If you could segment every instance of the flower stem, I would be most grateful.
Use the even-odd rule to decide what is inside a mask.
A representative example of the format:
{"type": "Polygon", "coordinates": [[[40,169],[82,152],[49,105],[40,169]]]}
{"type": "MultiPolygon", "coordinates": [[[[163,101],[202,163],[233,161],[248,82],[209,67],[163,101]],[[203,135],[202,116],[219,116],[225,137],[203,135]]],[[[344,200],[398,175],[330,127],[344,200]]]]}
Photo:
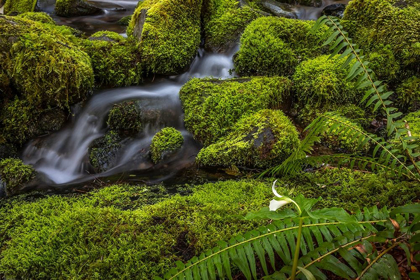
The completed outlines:
{"type": "Polygon", "coordinates": [[[298,232],[297,238],[296,245],[293,262],[291,277],[291,280],[295,280],[297,267],[298,263],[299,255],[300,251],[300,247],[302,232],[303,222],[303,218],[300,218],[298,232]]]}

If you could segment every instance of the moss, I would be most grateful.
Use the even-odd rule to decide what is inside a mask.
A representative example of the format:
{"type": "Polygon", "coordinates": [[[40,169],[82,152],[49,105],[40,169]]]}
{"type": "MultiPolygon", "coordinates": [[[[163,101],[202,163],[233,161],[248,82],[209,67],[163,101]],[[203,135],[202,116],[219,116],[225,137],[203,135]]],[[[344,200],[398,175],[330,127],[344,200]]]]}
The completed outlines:
{"type": "Polygon", "coordinates": [[[27,12],[17,16],[17,17],[26,19],[43,23],[47,24],[51,24],[55,25],[56,24],[54,20],[46,13],[42,12],[27,12]]]}
{"type": "Polygon", "coordinates": [[[204,30],[205,34],[205,44],[206,48],[215,51],[226,50],[234,45],[249,23],[261,15],[248,6],[240,7],[239,0],[213,0],[207,2],[205,7],[206,11],[204,19],[205,19],[205,26],[204,30]]]}
{"type": "Polygon", "coordinates": [[[134,13],[127,31],[128,35],[136,37],[140,40],[140,49],[146,72],[150,73],[167,75],[179,73],[185,69],[190,63],[196,54],[200,41],[200,19],[202,0],[192,0],[188,1],[180,0],[146,0],[139,3],[134,13]],[[143,16],[145,12],[147,15],[144,20],[143,16]]]}
{"type": "Polygon", "coordinates": [[[37,0],[6,0],[6,2],[4,8],[4,14],[8,14],[14,12],[21,13],[32,12],[34,11],[36,6],[37,0]]]}
{"type": "Polygon", "coordinates": [[[407,121],[410,128],[410,132],[412,133],[412,136],[419,137],[420,139],[420,111],[419,111],[408,114],[404,119],[406,121],[407,121]]]}
{"type": "Polygon", "coordinates": [[[155,164],[162,160],[165,156],[178,150],[181,148],[184,142],[184,138],[180,132],[174,128],[170,127],[165,127],[160,132],[156,133],[152,140],[151,147],[150,147],[152,160],[155,164]]]}
{"type": "Polygon", "coordinates": [[[258,223],[243,220],[243,216],[249,211],[254,211],[265,205],[272,195],[269,185],[256,181],[245,181],[239,182],[230,181],[222,183],[208,184],[196,187],[192,195],[184,197],[178,195],[159,203],[136,210],[123,211],[113,206],[115,201],[118,206],[124,193],[119,193],[122,187],[110,187],[99,192],[77,198],[53,196],[27,203],[14,201],[11,205],[1,208],[0,213],[1,220],[0,229],[5,233],[0,238],[8,244],[1,247],[0,271],[8,277],[25,277],[35,279],[45,278],[54,279],[69,278],[86,279],[151,279],[155,276],[163,275],[177,260],[184,261],[199,253],[216,245],[218,240],[227,240],[236,234],[255,228],[258,223]],[[103,204],[104,198],[109,202],[103,204]]]}
{"type": "Polygon", "coordinates": [[[139,84],[141,81],[141,71],[140,56],[137,43],[133,40],[127,40],[117,33],[108,31],[100,31],[89,37],[89,39],[84,42],[84,48],[91,59],[96,82],[99,86],[118,87],[139,84]]]}
{"type": "Polygon", "coordinates": [[[416,76],[407,79],[403,81],[396,91],[399,105],[405,109],[409,110],[410,111],[415,111],[420,109],[420,78],[416,76]]]}
{"type": "Polygon", "coordinates": [[[104,136],[97,139],[93,142],[89,149],[89,156],[90,162],[93,167],[95,171],[99,173],[104,172],[111,168],[115,166],[116,163],[115,160],[119,151],[121,147],[121,138],[116,131],[108,131],[104,136]]]}
{"type": "Polygon", "coordinates": [[[85,98],[86,94],[90,91],[93,85],[93,73],[90,60],[87,54],[81,51],[72,41],[75,36],[67,35],[63,29],[57,29],[53,26],[23,19],[7,17],[0,17],[0,26],[5,32],[0,33],[0,49],[9,59],[10,66],[7,73],[14,87],[31,105],[42,107],[55,106],[66,107],[85,98]]]}
{"type": "Polygon", "coordinates": [[[19,187],[23,185],[33,179],[35,175],[34,169],[30,166],[24,164],[20,159],[16,159],[8,158],[9,159],[4,159],[0,161],[0,176],[2,181],[6,183],[6,189],[7,193],[11,194],[19,187]]]}
{"type": "Polygon", "coordinates": [[[198,162],[206,166],[230,166],[269,167],[282,162],[298,147],[300,142],[296,128],[286,116],[279,110],[273,110],[265,109],[251,115],[241,118],[230,133],[226,137],[222,137],[218,142],[207,147],[201,150],[197,157],[198,162]]]}
{"type": "Polygon", "coordinates": [[[91,15],[97,13],[101,11],[100,9],[92,5],[84,0],[57,0],[55,6],[55,13],[60,16],[67,17],[78,16],[87,15],[91,15]]]}
{"type": "Polygon", "coordinates": [[[180,92],[180,96],[185,113],[185,123],[186,127],[194,136],[198,140],[207,145],[214,143],[221,137],[227,134],[241,117],[258,111],[264,109],[268,109],[281,108],[287,101],[291,87],[291,83],[289,79],[282,77],[274,77],[270,78],[260,77],[261,78],[224,80],[200,79],[193,79],[183,86],[180,92]]]}
{"type": "Polygon", "coordinates": [[[400,66],[396,60],[390,45],[383,47],[377,47],[375,51],[368,54],[366,59],[370,62],[369,64],[369,68],[372,69],[377,79],[389,82],[397,79],[400,71],[400,66]]]}
{"type": "Polygon", "coordinates": [[[118,25],[119,24],[123,26],[128,26],[131,20],[132,16],[133,15],[127,15],[129,16],[125,16],[118,21],[118,25]]]}
{"type": "Polygon", "coordinates": [[[133,101],[129,101],[114,105],[110,112],[108,117],[107,122],[108,127],[112,130],[118,131],[121,133],[132,134],[136,134],[140,132],[142,127],[141,120],[141,112],[139,108],[137,103],[133,101]]]}
{"type": "Polygon", "coordinates": [[[276,75],[291,76],[295,68],[300,62],[321,54],[321,44],[317,43],[321,39],[322,30],[315,34],[309,34],[314,22],[274,17],[266,17],[257,19],[247,26],[241,38],[241,42],[240,49],[235,58],[235,71],[241,75],[266,75],[271,76],[276,75]]]}

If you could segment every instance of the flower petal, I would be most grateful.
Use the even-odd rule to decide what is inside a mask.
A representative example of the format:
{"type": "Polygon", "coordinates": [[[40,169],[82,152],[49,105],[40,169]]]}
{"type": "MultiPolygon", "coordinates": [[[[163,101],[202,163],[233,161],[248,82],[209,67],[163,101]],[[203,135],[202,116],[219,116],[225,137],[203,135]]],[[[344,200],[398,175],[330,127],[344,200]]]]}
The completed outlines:
{"type": "Polygon", "coordinates": [[[269,210],[271,211],[275,211],[285,205],[289,203],[290,201],[285,200],[281,200],[279,201],[274,199],[270,201],[269,210]]]}
{"type": "Polygon", "coordinates": [[[274,194],[276,196],[280,198],[284,196],[279,195],[275,188],[276,188],[276,184],[277,180],[276,179],[273,183],[272,187],[272,191],[274,194]]]}

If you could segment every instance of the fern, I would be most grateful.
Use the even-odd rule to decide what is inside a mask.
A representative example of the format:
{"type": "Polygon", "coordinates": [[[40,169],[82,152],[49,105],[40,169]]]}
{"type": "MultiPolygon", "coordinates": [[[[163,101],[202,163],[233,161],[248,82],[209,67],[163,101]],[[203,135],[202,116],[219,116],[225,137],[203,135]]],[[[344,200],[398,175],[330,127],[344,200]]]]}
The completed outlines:
{"type": "MultiPolygon", "coordinates": [[[[262,268],[264,275],[268,275],[274,270],[278,272],[264,279],[288,279],[291,275],[291,267],[296,244],[298,223],[303,220],[302,233],[302,242],[300,243],[298,264],[299,270],[296,274],[314,275],[314,279],[327,279],[326,272],[328,271],[345,279],[363,279],[378,279],[382,277],[392,279],[399,279],[400,274],[396,263],[392,256],[388,254],[393,248],[401,244],[403,239],[393,238],[397,228],[389,221],[389,213],[387,209],[379,210],[375,207],[354,214],[355,221],[351,223],[338,222],[333,219],[323,220],[307,217],[303,219],[292,218],[281,221],[276,221],[269,225],[236,237],[227,242],[221,242],[218,247],[212,249],[191,260],[185,264],[178,262],[177,267],[172,269],[165,275],[165,279],[233,279],[233,266],[240,270],[247,279],[258,279],[257,262],[262,268]],[[374,242],[389,243],[379,251],[374,242]],[[382,228],[381,232],[376,228],[382,228]],[[368,257],[371,261],[367,261],[368,257]]],[[[407,222],[401,215],[396,218],[402,226],[407,222]]],[[[330,211],[332,217],[337,210],[331,209],[318,210],[325,212],[330,211]]]]}

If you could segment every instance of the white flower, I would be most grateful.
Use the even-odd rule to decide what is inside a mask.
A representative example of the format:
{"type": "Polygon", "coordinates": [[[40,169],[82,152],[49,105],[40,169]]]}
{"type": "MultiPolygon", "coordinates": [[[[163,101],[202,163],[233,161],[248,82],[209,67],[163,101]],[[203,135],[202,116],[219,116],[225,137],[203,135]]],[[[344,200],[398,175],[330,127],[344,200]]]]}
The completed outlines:
{"type": "Polygon", "coordinates": [[[270,201],[269,210],[271,211],[275,211],[285,205],[289,203],[290,203],[290,201],[284,200],[279,201],[274,199],[270,201]]]}

